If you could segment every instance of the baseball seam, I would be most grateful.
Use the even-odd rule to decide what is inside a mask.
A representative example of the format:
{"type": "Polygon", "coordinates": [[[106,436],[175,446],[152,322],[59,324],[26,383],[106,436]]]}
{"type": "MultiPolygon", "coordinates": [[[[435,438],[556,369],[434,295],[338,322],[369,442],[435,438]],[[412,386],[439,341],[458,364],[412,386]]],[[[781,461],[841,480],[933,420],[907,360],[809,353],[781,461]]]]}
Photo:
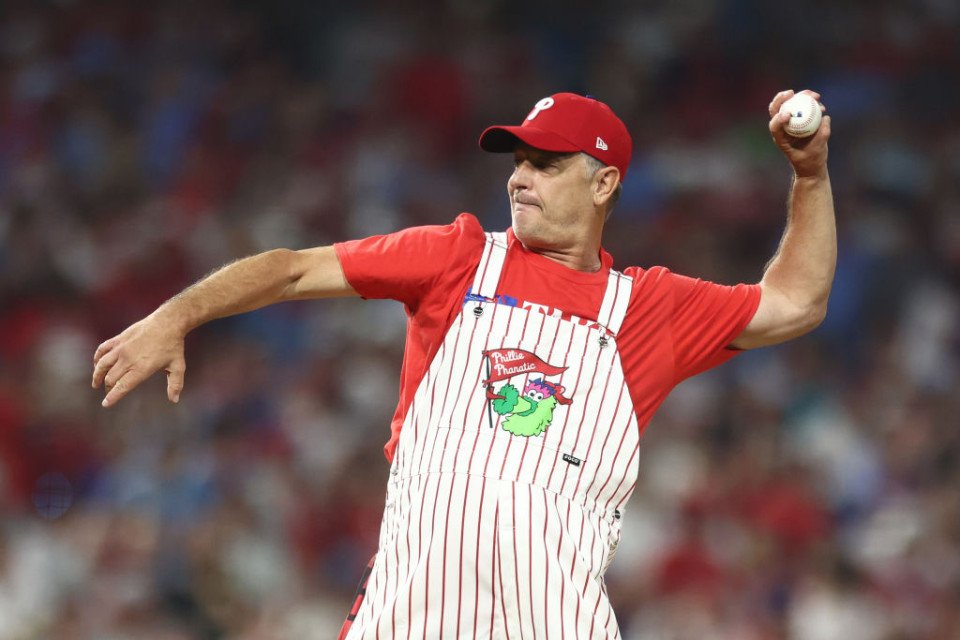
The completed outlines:
{"type": "MultiPolygon", "coordinates": [[[[819,107],[811,97],[810,102],[813,103],[808,111],[807,117],[799,124],[795,126],[788,121],[785,127],[785,130],[792,135],[796,133],[804,133],[806,129],[812,122],[814,118],[814,114],[813,110],[819,107]]],[[[791,119],[793,116],[791,112],[791,119]]]]}

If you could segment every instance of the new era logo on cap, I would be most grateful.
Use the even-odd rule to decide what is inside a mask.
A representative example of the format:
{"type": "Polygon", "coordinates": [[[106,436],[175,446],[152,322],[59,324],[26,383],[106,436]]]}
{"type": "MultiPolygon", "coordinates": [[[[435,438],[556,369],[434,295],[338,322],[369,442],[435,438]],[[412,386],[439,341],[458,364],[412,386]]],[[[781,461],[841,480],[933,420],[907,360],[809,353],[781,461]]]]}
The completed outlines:
{"type": "Polygon", "coordinates": [[[618,168],[621,181],[625,176],[632,152],[632,140],[624,124],[607,105],[595,99],[571,93],[559,93],[540,99],[519,126],[500,125],[487,128],[480,137],[479,143],[482,149],[493,152],[512,152],[519,140],[541,150],[559,152],[583,152],[608,165],[618,168]]]}

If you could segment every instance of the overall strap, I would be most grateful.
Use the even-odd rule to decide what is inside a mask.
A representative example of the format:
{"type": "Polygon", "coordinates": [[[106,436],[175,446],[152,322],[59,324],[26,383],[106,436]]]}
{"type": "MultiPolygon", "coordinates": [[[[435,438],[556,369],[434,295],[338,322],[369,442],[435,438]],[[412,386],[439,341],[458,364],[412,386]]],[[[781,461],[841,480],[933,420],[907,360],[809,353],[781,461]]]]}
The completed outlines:
{"type": "Polygon", "coordinates": [[[611,268],[604,296],[597,319],[597,322],[615,336],[621,327],[628,306],[632,291],[633,279],[611,268]]]}
{"type": "Polygon", "coordinates": [[[507,244],[506,233],[502,232],[491,233],[487,232],[485,245],[470,292],[488,299],[494,297],[507,252],[507,244]]]}

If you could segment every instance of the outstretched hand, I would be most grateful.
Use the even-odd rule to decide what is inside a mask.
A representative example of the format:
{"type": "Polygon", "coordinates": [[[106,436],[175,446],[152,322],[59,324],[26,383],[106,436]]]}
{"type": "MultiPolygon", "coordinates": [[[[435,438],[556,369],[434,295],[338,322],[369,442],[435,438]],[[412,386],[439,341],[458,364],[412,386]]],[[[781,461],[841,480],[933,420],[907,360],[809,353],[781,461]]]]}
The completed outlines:
{"type": "MultiPolygon", "coordinates": [[[[789,114],[779,112],[782,104],[796,93],[792,90],[786,90],[777,94],[769,104],[768,111],[770,116],[769,129],[774,141],[790,162],[797,177],[815,177],[825,175],[828,151],[827,143],[831,132],[830,116],[823,115],[819,128],[811,137],[799,138],[787,134],[783,127],[789,120],[789,114]]],[[[820,94],[810,90],[801,91],[810,95],[819,102],[820,94]]],[[[825,111],[825,107],[821,104],[821,112],[825,111]]]]}
{"type": "Polygon", "coordinates": [[[166,323],[159,317],[151,315],[132,325],[118,335],[100,344],[93,357],[94,368],[92,380],[93,389],[104,384],[107,392],[101,406],[109,407],[115,404],[137,386],[160,369],[167,373],[167,396],[170,401],[177,403],[182,390],[185,370],[184,345],[184,334],[166,323]]]}

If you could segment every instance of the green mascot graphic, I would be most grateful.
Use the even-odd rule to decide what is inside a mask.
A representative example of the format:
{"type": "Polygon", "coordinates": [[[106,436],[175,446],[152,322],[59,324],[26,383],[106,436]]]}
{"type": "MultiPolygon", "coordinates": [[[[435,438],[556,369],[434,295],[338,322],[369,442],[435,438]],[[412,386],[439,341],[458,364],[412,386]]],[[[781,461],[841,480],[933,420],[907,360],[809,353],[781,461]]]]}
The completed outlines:
{"type": "Polygon", "coordinates": [[[528,381],[524,388],[523,395],[520,395],[516,387],[508,383],[499,389],[497,393],[504,397],[493,400],[493,408],[496,413],[507,418],[501,424],[502,428],[515,435],[528,437],[540,435],[552,421],[554,409],[557,404],[554,386],[542,379],[528,381]]]}
{"type": "Polygon", "coordinates": [[[508,381],[494,392],[493,382],[503,381],[516,375],[527,375],[538,372],[544,376],[561,374],[566,368],[549,365],[531,352],[517,349],[501,349],[485,352],[488,362],[487,397],[494,412],[504,418],[501,422],[501,427],[513,435],[527,437],[539,436],[548,428],[552,421],[555,408],[559,404],[570,404],[571,400],[563,396],[564,386],[550,382],[543,377],[527,380],[522,393],[508,381]]]}

